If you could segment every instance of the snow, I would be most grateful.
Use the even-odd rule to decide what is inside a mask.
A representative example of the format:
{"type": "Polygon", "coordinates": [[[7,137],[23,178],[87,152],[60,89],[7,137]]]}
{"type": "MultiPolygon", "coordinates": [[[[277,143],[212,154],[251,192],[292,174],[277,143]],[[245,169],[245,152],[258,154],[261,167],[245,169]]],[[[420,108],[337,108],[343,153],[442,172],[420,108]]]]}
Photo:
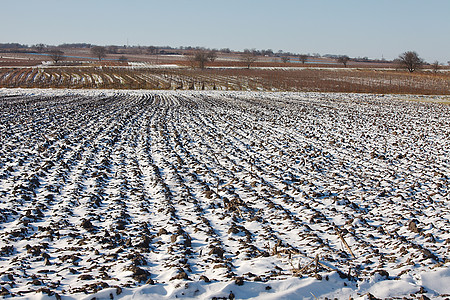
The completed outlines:
{"type": "Polygon", "coordinates": [[[422,284],[428,291],[433,292],[437,294],[445,294],[450,295],[450,268],[441,268],[437,270],[432,272],[424,272],[420,274],[422,284]]]}
{"type": "Polygon", "coordinates": [[[384,280],[375,283],[368,289],[369,293],[373,294],[374,296],[380,298],[399,297],[416,293],[419,291],[419,286],[411,283],[399,280],[384,280]]]}
{"type": "Polygon", "coordinates": [[[0,89],[0,289],[5,296],[20,299],[55,299],[55,293],[65,299],[209,299],[235,295],[236,299],[353,299],[419,297],[423,295],[433,299],[445,299],[450,293],[449,249],[450,107],[439,103],[442,97],[353,94],[198,91],[150,91],[42,89],[0,89]]]}
{"type": "Polygon", "coordinates": [[[146,62],[133,62],[131,61],[127,64],[133,69],[137,69],[142,68],[146,69],[151,68],[160,68],[164,69],[169,68],[181,68],[180,66],[173,64],[157,64],[146,62]]]}

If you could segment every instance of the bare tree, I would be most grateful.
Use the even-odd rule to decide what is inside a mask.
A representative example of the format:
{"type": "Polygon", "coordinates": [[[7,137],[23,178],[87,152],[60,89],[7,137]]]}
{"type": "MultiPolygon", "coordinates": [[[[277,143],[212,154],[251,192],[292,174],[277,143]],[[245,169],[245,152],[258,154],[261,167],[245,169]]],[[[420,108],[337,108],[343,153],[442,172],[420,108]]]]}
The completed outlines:
{"type": "Polygon", "coordinates": [[[107,48],[107,52],[113,54],[118,54],[118,46],[112,45],[107,48]]]}
{"type": "Polygon", "coordinates": [[[217,58],[217,51],[213,50],[212,50],[208,52],[208,58],[210,62],[214,62],[217,58]]]}
{"type": "Polygon", "coordinates": [[[439,61],[436,60],[431,66],[432,69],[434,74],[438,73],[438,72],[441,67],[439,61]]]}
{"type": "Polygon", "coordinates": [[[99,60],[100,61],[104,58],[106,57],[106,52],[107,52],[105,47],[99,46],[95,46],[91,48],[91,53],[96,56],[99,60]]]}
{"type": "Polygon", "coordinates": [[[60,50],[56,49],[51,51],[50,50],[49,54],[52,59],[56,64],[60,61],[64,59],[64,52],[60,50]]]}
{"type": "Polygon", "coordinates": [[[348,61],[351,59],[346,55],[342,55],[337,58],[337,62],[341,63],[345,66],[343,67],[347,67],[348,61]]]}
{"type": "Polygon", "coordinates": [[[42,43],[34,45],[34,49],[35,48],[37,52],[41,53],[44,52],[45,48],[47,48],[47,45],[46,45],[42,43]]]}
{"type": "Polygon", "coordinates": [[[147,53],[152,55],[157,54],[158,50],[158,48],[154,46],[151,46],[147,47],[147,53]]]}
{"type": "Polygon", "coordinates": [[[245,49],[243,54],[241,55],[240,60],[246,64],[247,65],[247,69],[250,69],[250,67],[253,63],[257,61],[257,57],[255,51],[250,51],[252,50],[245,49]]]}
{"type": "Polygon", "coordinates": [[[411,73],[422,66],[424,62],[418,55],[416,52],[412,51],[407,51],[400,55],[399,56],[399,61],[403,67],[405,67],[411,73]]]}
{"type": "Polygon", "coordinates": [[[270,57],[274,55],[274,53],[272,49],[266,49],[268,50],[263,50],[261,51],[261,55],[265,56],[269,56],[270,57]]]}
{"type": "Polygon", "coordinates": [[[209,61],[213,61],[215,60],[215,56],[211,55],[211,52],[209,52],[203,49],[197,49],[193,54],[189,56],[189,62],[190,60],[192,66],[195,67],[199,67],[197,68],[203,69],[206,67],[206,63],[209,61]]]}
{"type": "Polygon", "coordinates": [[[301,64],[305,64],[305,63],[308,59],[308,55],[304,54],[300,54],[299,56],[299,60],[303,63],[301,64]]]}
{"type": "Polygon", "coordinates": [[[283,63],[286,63],[290,61],[290,57],[288,55],[285,55],[281,56],[281,59],[283,63]]]}

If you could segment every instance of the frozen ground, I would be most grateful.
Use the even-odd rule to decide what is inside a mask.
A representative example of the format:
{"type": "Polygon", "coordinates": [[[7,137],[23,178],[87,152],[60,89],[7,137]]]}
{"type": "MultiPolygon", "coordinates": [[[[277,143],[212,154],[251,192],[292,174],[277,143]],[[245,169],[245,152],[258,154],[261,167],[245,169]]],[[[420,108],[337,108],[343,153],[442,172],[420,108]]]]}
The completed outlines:
{"type": "Polygon", "coordinates": [[[391,298],[450,298],[450,208],[449,204],[450,152],[450,106],[437,103],[439,98],[384,96],[353,94],[219,92],[39,90],[0,89],[0,295],[9,298],[117,299],[232,298],[240,299],[391,298]]]}

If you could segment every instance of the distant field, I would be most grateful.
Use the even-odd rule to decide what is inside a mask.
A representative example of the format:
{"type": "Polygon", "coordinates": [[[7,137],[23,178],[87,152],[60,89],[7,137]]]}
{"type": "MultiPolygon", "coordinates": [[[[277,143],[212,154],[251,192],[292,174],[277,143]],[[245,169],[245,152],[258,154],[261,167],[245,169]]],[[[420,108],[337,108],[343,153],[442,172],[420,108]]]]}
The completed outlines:
{"type": "Polygon", "coordinates": [[[324,57],[308,57],[306,63],[301,63],[298,57],[292,56],[290,62],[282,63],[280,57],[259,55],[249,70],[241,58],[241,54],[236,52],[226,53],[218,52],[215,62],[208,62],[205,70],[194,69],[188,58],[189,50],[177,50],[178,54],[149,54],[145,48],[123,49],[118,54],[109,54],[101,61],[94,57],[89,48],[70,48],[64,50],[65,58],[55,66],[48,53],[23,53],[8,52],[0,53],[0,87],[13,88],[17,87],[28,88],[55,88],[136,89],[179,90],[228,90],[251,91],[287,91],[336,92],[394,94],[416,94],[439,95],[450,94],[450,73],[447,67],[442,66],[439,72],[433,73],[428,65],[425,69],[411,74],[403,70],[396,70],[394,63],[383,61],[349,61],[347,68],[332,58],[324,57]],[[119,58],[124,55],[128,62],[120,62],[119,58]]]}
{"type": "MultiPolygon", "coordinates": [[[[130,53],[108,54],[106,58],[101,62],[104,64],[117,64],[119,58],[123,55],[131,62],[136,62],[147,63],[155,65],[174,64],[181,66],[190,66],[188,58],[189,51],[182,51],[184,54],[170,55],[165,54],[151,55],[147,54],[145,50],[139,51],[136,49],[130,53]]],[[[290,62],[283,63],[280,57],[272,56],[258,56],[256,61],[251,65],[255,67],[296,67],[300,66],[319,67],[342,67],[342,64],[337,63],[335,59],[323,57],[309,57],[305,64],[302,64],[297,57],[292,57],[290,62]]],[[[51,59],[48,53],[0,53],[0,67],[11,67],[23,65],[31,65],[36,66],[51,59]]],[[[71,64],[76,63],[80,64],[95,63],[98,59],[91,54],[90,49],[63,49],[65,57],[62,63],[67,63],[71,64]]],[[[241,61],[239,53],[222,53],[218,52],[217,59],[213,62],[208,62],[208,66],[213,67],[246,67],[245,63],[241,61]]],[[[363,62],[349,61],[348,67],[369,68],[392,68],[392,64],[388,62],[363,62]]]]}
{"type": "Polygon", "coordinates": [[[202,70],[185,67],[154,67],[144,64],[135,64],[131,66],[99,66],[45,67],[30,67],[0,68],[0,87],[13,88],[17,87],[28,88],[77,88],[129,89],[188,90],[232,90],[255,91],[298,91],[380,93],[441,95],[450,94],[450,73],[446,72],[437,73],[425,72],[411,73],[386,69],[382,70],[365,69],[272,67],[247,69],[243,68],[210,68],[202,70]]]}

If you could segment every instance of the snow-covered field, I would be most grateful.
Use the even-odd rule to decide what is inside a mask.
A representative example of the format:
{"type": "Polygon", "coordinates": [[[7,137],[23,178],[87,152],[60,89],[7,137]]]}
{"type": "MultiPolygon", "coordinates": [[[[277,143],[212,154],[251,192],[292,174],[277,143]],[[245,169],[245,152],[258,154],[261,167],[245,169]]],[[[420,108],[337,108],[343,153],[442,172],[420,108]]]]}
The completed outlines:
{"type": "Polygon", "coordinates": [[[211,299],[253,299],[398,298],[450,298],[450,193],[450,107],[439,98],[385,96],[353,94],[226,92],[210,91],[124,91],[0,89],[0,295],[7,297],[82,299],[161,299],[188,298],[211,299]]]}

